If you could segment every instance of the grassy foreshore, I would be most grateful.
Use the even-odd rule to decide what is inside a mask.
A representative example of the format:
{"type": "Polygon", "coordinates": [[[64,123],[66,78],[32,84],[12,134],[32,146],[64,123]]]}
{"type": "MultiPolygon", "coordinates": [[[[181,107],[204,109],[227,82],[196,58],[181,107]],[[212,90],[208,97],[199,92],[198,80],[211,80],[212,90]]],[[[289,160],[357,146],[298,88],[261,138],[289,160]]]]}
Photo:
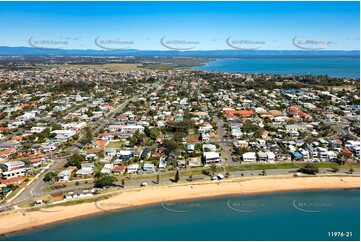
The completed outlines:
{"type": "Polygon", "coordinates": [[[207,182],[175,185],[156,187],[149,187],[127,191],[100,201],[95,201],[87,202],[65,206],[58,206],[46,208],[36,211],[15,210],[0,214],[0,234],[5,234],[28,229],[53,223],[107,211],[118,209],[124,209],[136,206],[161,203],[165,201],[171,201],[231,195],[242,195],[260,193],[289,191],[296,190],[329,189],[340,189],[359,188],[359,177],[353,176],[337,176],[322,177],[318,176],[312,177],[296,177],[288,176],[275,176],[233,179],[232,180],[217,182],[207,182]]]}

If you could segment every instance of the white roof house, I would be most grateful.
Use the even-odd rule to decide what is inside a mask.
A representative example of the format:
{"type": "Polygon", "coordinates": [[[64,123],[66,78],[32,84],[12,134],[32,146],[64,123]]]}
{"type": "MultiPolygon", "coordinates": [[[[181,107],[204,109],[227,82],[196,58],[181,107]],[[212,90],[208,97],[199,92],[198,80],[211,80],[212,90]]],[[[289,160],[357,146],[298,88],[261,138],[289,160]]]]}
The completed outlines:
{"type": "Polygon", "coordinates": [[[60,182],[61,181],[69,181],[71,174],[72,173],[68,170],[64,170],[60,172],[57,176],[60,182]]]}
{"type": "Polygon", "coordinates": [[[209,164],[210,163],[217,163],[221,162],[220,153],[216,152],[204,152],[203,155],[205,165],[209,164]]]}
{"type": "Polygon", "coordinates": [[[105,164],[101,170],[100,172],[104,174],[108,174],[112,172],[113,168],[113,164],[105,164]]]}
{"type": "Polygon", "coordinates": [[[139,169],[139,164],[132,164],[127,167],[127,172],[129,173],[133,173],[138,171],[139,169]]]}
{"type": "Polygon", "coordinates": [[[256,162],[256,152],[247,152],[242,155],[243,161],[248,162],[256,162]]]}
{"type": "Polygon", "coordinates": [[[275,163],[275,160],[276,156],[274,152],[268,151],[269,152],[265,152],[267,156],[269,164],[270,163],[275,163]]]}
{"type": "Polygon", "coordinates": [[[203,153],[206,149],[212,152],[215,152],[217,148],[216,145],[210,144],[204,144],[203,143],[202,148],[203,153]]]}

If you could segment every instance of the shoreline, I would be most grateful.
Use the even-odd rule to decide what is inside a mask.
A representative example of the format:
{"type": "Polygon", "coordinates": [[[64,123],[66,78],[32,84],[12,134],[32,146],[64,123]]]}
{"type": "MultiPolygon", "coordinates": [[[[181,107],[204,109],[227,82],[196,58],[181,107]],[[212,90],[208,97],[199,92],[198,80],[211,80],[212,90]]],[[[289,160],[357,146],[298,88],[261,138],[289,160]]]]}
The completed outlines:
{"type": "Polygon", "coordinates": [[[5,236],[19,232],[64,222],[75,219],[78,219],[103,213],[111,212],[115,210],[123,211],[127,209],[136,208],[142,206],[151,206],[157,204],[161,204],[166,201],[180,201],[215,198],[237,195],[269,194],[275,192],[288,192],[304,190],[340,190],[360,188],[360,177],[351,176],[335,177],[294,177],[288,175],[284,176],[257,177],[252,179],[238,180],[233,180],[213,182],[184,184],[155,187],[150,187],[122,192],[111,197],[95,202],[86,202],[73,205],[59,206],[55,206],[35,211],[24,212],[20,211],[10,211],[5,215],[0,214],[0,236],[5,236]]]}

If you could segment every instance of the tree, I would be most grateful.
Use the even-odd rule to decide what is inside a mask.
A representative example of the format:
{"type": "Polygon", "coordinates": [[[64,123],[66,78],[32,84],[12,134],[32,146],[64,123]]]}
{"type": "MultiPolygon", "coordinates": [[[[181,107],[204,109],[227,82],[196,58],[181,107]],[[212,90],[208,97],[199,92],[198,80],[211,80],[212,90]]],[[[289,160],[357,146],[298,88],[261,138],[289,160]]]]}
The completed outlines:
{"type": "Polygon", "coordinates": [[[105,187],[114,185],[114,181],[115,183],[117,180],[114,176],[110,176],[106,174],[105,174],[100,177],[100,178],[95,180],[95,186],[98,187],[105,187]]]}
{"type": "Polygon", "coordinates": [[[189,177],[189,181],[192,182],[193,180],[193,176],[191,174],[189,177]]]}
{"type": "Polygon", "coordinates": [[[68,163],[66,164],[69,166],[75,166],[79,169],[81,166],[81,162],[85,160],[85,156],[77,154],[73,154],[69,159],[68,163]]]}
{"type": "Polygon", "coordinates": [[[337,156],[337,158],[336,163],[340,165],[340,166],[345,164],[346,161],[352,157],[350,154],[347,154],[343,152],[340,152],[337,156]]]}
{"type": "Polygon", "coordinates": [[[349,171],[350,174],[353,174],[354,170],[353,168],[350,168],[349,171]]]}
{"type": "Polygon", "coordinates": [[[58,175],[54,172],[49,172],[46,174],[45,175],[43,179],[45,182],[50,182],[54,180],[57,176],[58,175]]]}
{"type": "Polygon", "coordinates": [[[121,184],[124,189],[125,186],[125,181],[126,180],[122,179],[121,184]]]}
{"type": "Polygon", "coordinates": [[[217,167],[215,163],[211,163],[209,166],[210,173],[212,174],[212,177],[215,176],[215,173],[217,169],[217,167]]]}
{"type": "Polygon", "coordinates": [[[174,181],[177,182],[180,180],[179,170],[177,169],[175,176],[174,181]]]}
{"type": "Polygon", "coordinates": [[[172,153],[178,149],[179,147],[179,146],[178,142],[177,142],[173,140],[166,140],[164,143],[164,145],[168,152],[168,154],[172,153]]]}
{"type": "Polygon", "coordinates": [[[83,131],[84,133],[83,137],[82,138],[82,143],[85,144],[91,143],[93,139],[93,134],[91,128],[88,126],[86,126],[83,131]]]}
{"type": "Polygon", "coordinates": [[[161,183],[160,182],[160,176],[161,175],[157,174],[156,181],[157,184],[161,183]]]}
{"type": "Polygon", "coordinates": [[[312,164],[306,164],[305,167],[303,167],[296,171],[301,172],[305,174],[316,175],[314,174],[319,173],[319,168],[312,164]]]}
{"type": "Polygon", "coordinates": [[[160,133],[158,129],[153,128],[151,129],[150,129],[149,133],[149,137],[152,139],[156,139],[157,137],[160,133]]]}
{"type": "Polygon", "coordinates": [[[267,174],[265,170],[262,170],[262,176],[265,176],[267,174]]]}
{"type": "Polygon", "coordinates": [[[52,127],[53,132],[55,130],[61,130],[62,129],[62,125],[60,124],[53,124],[52,127]]]}
{"type": "Polygon", "coordinates": [[[338,172],[340,170],[340,166],[338,164],[334,163],[331,165],[331,171],[334,173],[338,172]]]}

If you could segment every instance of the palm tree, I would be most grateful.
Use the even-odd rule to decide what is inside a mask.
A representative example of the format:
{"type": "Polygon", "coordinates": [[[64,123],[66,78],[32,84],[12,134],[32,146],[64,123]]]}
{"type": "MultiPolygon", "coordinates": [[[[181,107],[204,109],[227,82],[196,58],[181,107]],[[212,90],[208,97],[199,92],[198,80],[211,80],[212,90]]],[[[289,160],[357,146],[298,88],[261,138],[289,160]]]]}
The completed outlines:
{"type": "Polygon", "coordinates": [[[217,167],[215,163],[211,163],[209,166],[210,171],[212,174],[212,178],[214,176],[217,169],[217,167]]]}
{"type": "Polygon", "coordinates": [[[176,182],[178,182],[180,178],[179,174],[179,170],[177,169],[174,180],[176,182]]]}

